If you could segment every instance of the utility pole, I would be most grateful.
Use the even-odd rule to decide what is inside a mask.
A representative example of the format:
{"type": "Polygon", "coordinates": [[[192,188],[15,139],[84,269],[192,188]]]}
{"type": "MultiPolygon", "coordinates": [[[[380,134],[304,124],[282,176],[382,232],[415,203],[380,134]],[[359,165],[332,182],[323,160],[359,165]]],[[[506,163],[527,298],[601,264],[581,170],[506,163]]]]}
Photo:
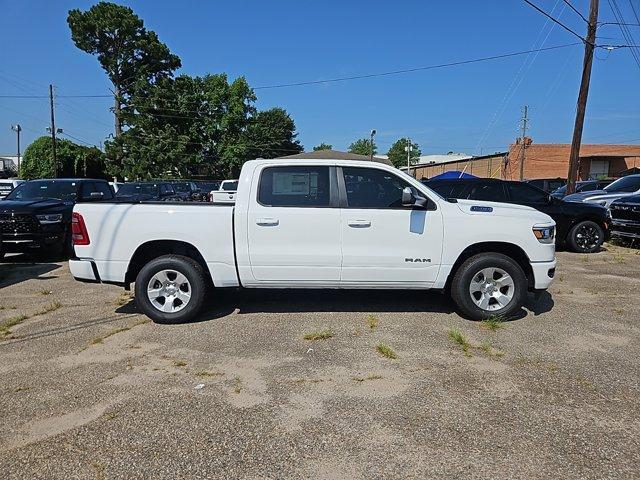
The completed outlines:
{"type": "Polygon", "coordinates": [[[520,162],[520,171],[519,180],[522,181],[524,180],[525,151],[526,133],[528,121],[528,107],[529,106],[525,105],[523,110],[522,127],[521,143],[520,162]]]}
{"type": "Polygon", "coordinates": [[[590,8],[587,35],[585,42],[585,48],[581,83],[578,97],[575,121],[569,161],[568,178],[567,189],[566,193],[570,194],[575,192],[575,184],[579,170],[579,156],[588,94],[595,46],[598,15],[599,4],[599,0],[590,0],[590,8]]]}
{"type": "Polygon", "coordinates": [[[54,177],[58,176],[57,175],[57,165],[56,142],[56,130],[55,125],[54,102],[53,85],[50,84],[49,87],[50,109],[51,119],[51,126],[50,126],[52,141],[52,147],[53,169],[54,177]]]}
{"type": "Polygon", "coordinates": [[[20,169],[21,152],[20,145],[20,134],[22,129],[20,124],[16,124],[11,126],[11,129],[16,132],[17,136],[17,167],[18,175],[19,177],[20,169]]]}
{"type": "Polygon", "coordinates": [[[372,129],[370,133],[370,161],[373,161],[373,157],[374,141],[374,137],[376,133],[376,129],[372,129]]]}
{"type": "Polygon", "coordinates": [[[405,150],[407,153],[407,174],[411,175],[410,170],[410,162],[412,147],[411,141],[408,137],[407,140],[407,147],[406,145],[405,150]]]}

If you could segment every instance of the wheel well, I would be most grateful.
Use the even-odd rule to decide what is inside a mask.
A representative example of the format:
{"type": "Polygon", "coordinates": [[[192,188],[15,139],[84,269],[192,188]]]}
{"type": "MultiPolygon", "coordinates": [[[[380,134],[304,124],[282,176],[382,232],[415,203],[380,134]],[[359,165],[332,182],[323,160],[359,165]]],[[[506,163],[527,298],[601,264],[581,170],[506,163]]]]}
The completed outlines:
{"type": "Polygon", "coordinates": [[[529,288],[533,288],[535,280],[529,258],[524,251],[518,246],[510,243],[502,242],[482,242],[467,247],[459,256],[452,268],[446,283],[446,288],[448,289],[455,273],[463,262],[475,255],[481,253],[499,253],[507,256],[513,259],[521,267],[527,278],[529,288]]]}
{"type": "Polygon", "coordinates": [[[125,284],[127,287],[134,282],[141,269],[150,261],[163,255],[174,254],[185,256],[190,258],[195,261],[200,265],[207,276],[210,277],[209,269],[203,257],[196,247],[186,242],[173,240],[156,240],[147,242],[139,246],[134,253],[129,263],[125,277],[125,284]]]}

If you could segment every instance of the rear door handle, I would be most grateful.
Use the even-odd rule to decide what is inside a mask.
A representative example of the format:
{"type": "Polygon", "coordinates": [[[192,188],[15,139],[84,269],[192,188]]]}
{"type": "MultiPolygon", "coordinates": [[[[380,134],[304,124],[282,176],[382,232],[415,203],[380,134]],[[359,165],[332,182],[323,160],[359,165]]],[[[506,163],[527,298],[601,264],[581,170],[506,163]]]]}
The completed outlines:
{"type": "Polygon", "coordinates": [[[275,218],[260,218],[256,219],[256,224],[260,226],[276,226],[279,224],[279,220],[275,218]]]}
{"type": "Polygon", "coordinates": [[[364,228],[372,226],[371,225],[371,221],[369,220],[351,219],[347,221],[347,222],[349,226],[357,228],[364,228]]]}

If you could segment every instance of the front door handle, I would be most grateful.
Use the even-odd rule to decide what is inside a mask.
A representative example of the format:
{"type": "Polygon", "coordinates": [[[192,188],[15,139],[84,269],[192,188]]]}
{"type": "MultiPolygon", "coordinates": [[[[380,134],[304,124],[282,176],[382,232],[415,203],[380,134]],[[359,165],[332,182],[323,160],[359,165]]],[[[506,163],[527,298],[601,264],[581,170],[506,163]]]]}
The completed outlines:
{"type": "Polygon", "coordinates": [[[279,220],[275,218],[260,218],[256,219],[256,224],[260,226],[276,226],[279,224],[279,220]]]}
{"type": "Polygon", "coordinates": [[[366,228],[371,226],[371,221],[369,220],[353,219],[351,219],[347,221],[347,222],[349,226],[357,228],[366,228]]]}

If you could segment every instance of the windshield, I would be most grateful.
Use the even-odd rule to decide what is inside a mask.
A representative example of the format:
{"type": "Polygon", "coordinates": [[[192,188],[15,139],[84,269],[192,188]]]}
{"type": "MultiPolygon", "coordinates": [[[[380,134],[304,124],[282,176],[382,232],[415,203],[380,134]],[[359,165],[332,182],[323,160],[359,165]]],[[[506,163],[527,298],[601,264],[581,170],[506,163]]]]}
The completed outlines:
{"type": "Polygon", "coordinates": [[[634,192],[640,190],[640,176],[636,175],[632,175],[634,176],[623,177],[615,181],[602,189],[610,193],[621,192],[634,192]]]}
{"type": "Polygon", "coordinates": [[[228,182],[224,182],[222,185],[222,190],[225,191],[236,191],[238,186],[238,181],[232,181],[228,182]]]}
{"type": "Polygon", "coordinates": [[[116,195],[117,197],[135,195],[148,195],[157,196],[159,192],[159,188],[157,184],[124,184],[120,186],[116,195]]]}
{"type": "Polygon", "coordinates": [[[5,198],[9,200],[31,200],[54,199],[69,201],[75,201],[77,196],[77,183],[70,181],[31,181],[20,184],[5,198]]]}

